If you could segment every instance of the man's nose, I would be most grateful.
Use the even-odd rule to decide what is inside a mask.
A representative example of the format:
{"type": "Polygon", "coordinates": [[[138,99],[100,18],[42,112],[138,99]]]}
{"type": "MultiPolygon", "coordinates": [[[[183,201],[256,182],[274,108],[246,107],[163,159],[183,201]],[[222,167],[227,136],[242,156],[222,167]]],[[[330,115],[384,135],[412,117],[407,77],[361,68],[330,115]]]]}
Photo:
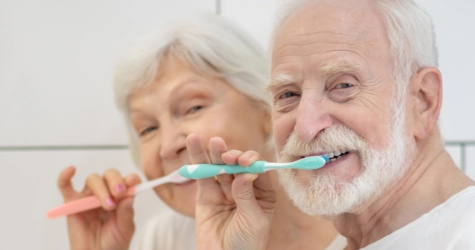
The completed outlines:
{"type": "Polygon", "coordinates": [[[303,97],[299,104],[296,122],[295,124],[294,131],[297,135],[298,139],[304,142],[309,142],[314,139],[315,139],[318,134],[326,128],[331,126],[334,122],[334,121],[330,113],[329,114],[328,104],[325,99],[317,99],[309,97],[303,97]]]}
{"type": "Polygon", "coordinates": [[[181,152],[186,149],[186,138],[187,134],[181,126],[174,124],[165,124],[167,125],[162,125],[161,130],[160,151],[160,156],[163,158],[175,158],[179,156],[181,152]]]}

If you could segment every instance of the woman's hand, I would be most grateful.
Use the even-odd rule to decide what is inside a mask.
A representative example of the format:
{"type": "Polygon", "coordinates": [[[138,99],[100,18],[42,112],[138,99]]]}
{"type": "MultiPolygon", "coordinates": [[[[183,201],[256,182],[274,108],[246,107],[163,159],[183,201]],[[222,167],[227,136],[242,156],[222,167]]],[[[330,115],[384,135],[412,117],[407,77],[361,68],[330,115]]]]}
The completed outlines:
{"type": "MultiPolygon", "coordinates": [[[[276,193],[269,173],[259,174],[247,174],[231,175],[225,174],[206,179],[198,180],[198,187],[196,201],[197,249],[224,249],[228,250],[241,249],[265,249],[270,225],[276,202],[276,193]]],[[[235,150],[227,151],[226,144],[221,138],[215,137],[209,141],[210,158],[207,154],[199,139],[196,135],[191,134],[187,138],[187,147],[193,164],[203,163],[226,164],[248,166],[262,157],[254,151],[243,152],[235,150]]]]}
{"type": "Polygon", "coordinates": [[[93,174],[87,177],[85,188],[81,192],[77,192],[72,185],[71,180],[76,171],[74,167],[68,167],[60,173],[58,180],[58,186],[65,202],[69,202],[92,195],[97,196],[101,201],[103,207],[68,216],[67,220],[71,249],[99,249],[103,250],[110,249],[128,249],[130,243],[135,229],[133,218],[134,214],[133,207],[133,197],[125,197],[128,188],[141,182],[137,174],[131,174],[124,178],[120,174],[117,170],[111,169],[107,170],[102,177],[97,174],[93,174]]]}

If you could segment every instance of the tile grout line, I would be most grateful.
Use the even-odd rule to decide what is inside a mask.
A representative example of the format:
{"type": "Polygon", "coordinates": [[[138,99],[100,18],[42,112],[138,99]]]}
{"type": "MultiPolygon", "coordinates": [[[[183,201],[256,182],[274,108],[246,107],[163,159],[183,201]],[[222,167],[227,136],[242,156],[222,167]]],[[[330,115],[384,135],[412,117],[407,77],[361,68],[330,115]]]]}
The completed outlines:
{"type": "MultiPolygon", "coordinates": [[[[54,151],[59,150],[57,151],[66,150],[127,150],[129,146],[125,145],[44,145],[40,146],[0,146],[0,151],[54,151]]],[[[475,141],[446,141],[445,146],[453,147],[454,146],[458,147],[462,147],[462,145],[466,147],[475,146],[475,141]]]]}
{"type": "Polygon", "coordinates": [[[216,0],[216,13],[217,15],[221,15],[221,0],[216,0]]]}
{"type": "Polygon", "coordinates": [[[64,145],[60,146],[56,145],[51,145],[53,146],[0,146],[0,152],[3,151],[57,151],[78,150],[127,150],[129,146],[125,145],[64,145]]]}

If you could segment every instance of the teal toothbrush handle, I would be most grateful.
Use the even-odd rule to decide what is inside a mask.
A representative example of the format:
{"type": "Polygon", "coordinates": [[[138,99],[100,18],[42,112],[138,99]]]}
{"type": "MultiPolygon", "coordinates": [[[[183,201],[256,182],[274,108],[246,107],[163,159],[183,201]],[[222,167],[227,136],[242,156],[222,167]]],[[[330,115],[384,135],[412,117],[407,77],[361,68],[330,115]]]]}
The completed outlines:
{"type": "Polygon", "coordinates": [[[247,167],[245,167],[238,165],[224,165],[206,164],[186,165],[180,168],[178,172],[181,176],[191,179],[199,179],[212,177],[224,173],[228,174],[251,173],[261,173],[265,172],[264,167],[266,161],[257,161],[247,167]]]}

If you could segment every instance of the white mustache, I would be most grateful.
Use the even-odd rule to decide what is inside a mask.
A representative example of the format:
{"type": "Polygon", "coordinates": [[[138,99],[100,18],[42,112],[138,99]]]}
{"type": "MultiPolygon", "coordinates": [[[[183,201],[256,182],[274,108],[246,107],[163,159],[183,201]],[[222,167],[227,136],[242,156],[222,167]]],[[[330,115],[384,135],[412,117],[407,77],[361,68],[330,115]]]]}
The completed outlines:
{"type": "Polygon", "coordinates": [[[291,161],[303,155],[309,155],[317,153],[326,153],[338,151],[360,151],[366,149],[368,146],[367,142],[355,132],[346,126],[341,124],[336,124],[331,126],[320,132],[316,138],[309,142],[303,142],[299,140],[294,132],[290,135],[284,146],[279,154],[279,161],[291,161]]]}

